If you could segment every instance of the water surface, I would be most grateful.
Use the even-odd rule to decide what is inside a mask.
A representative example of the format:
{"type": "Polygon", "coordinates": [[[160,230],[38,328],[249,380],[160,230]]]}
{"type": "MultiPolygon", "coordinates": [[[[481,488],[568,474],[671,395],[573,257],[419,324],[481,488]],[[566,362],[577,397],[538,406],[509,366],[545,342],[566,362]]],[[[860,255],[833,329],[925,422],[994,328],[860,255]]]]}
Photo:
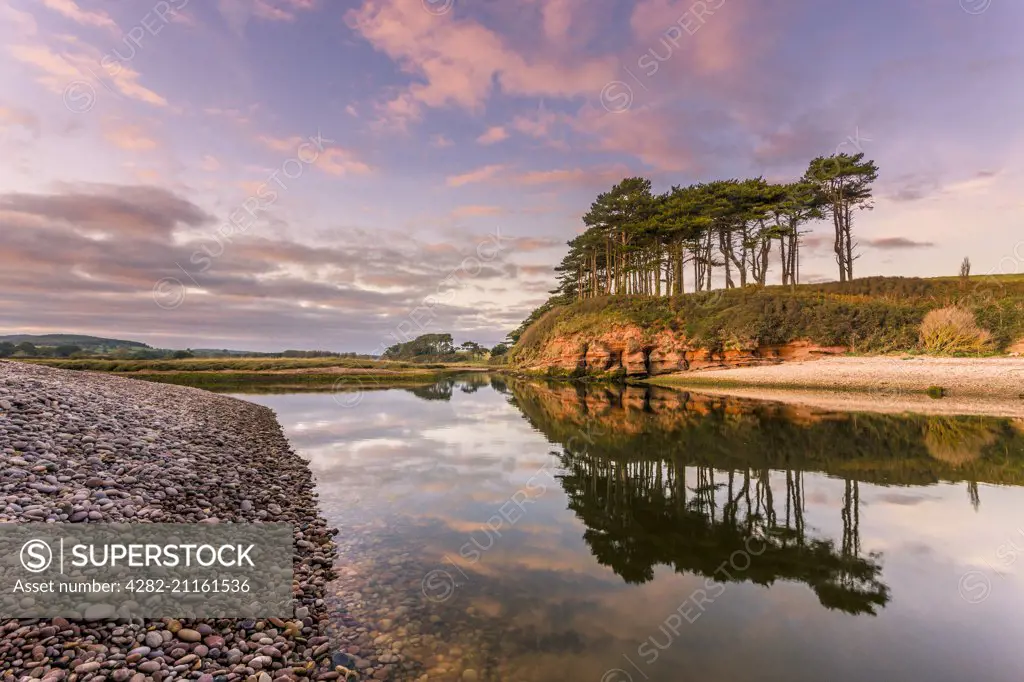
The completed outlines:
{"type": "Polygon", "coordinates": [[[340,527],[341,558],[333,605],[339,637],[367,629],[351,653],[369,657],[378,643],[399,643],[391,679],[459,679],[468,668],[480,679],[549,681],[804,680],[1021,680],[1024,670],[1019,643],[1024,584],[1018,560],[1024,541],[1024,422],[1005,419],[846,414],[666,390],[530,383],[476,375],[423,388],[362,393],[244,396],[275,409],[294,447],[312,462],[327,520],[340,527]]]}

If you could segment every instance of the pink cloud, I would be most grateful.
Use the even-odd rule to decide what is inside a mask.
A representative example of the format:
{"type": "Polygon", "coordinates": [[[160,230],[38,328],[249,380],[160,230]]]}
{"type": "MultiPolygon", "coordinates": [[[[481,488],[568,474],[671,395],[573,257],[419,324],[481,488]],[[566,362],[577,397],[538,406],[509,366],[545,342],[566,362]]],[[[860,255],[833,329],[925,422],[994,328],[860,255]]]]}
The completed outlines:
{"type": "Polygon", "coordinates": [[[500,215],[507,211],[501,207],[486,205],[465,205],[457,208],[451,212],[450,217],[455,218],[478,217],[500,215]]]}
{"type": "Polygon", "coordinates": [[[84,10],[78,6],[74,0],[41,0],[42,4],[48,8],[82,25],[106,28],[117,29],[117,24],[105,12],[99,11],[84,10]]]}
{"type": "Polygon", "coordinates": [[[262,19],[278,21],[292,21],[296,18],[294,14],[286,9],[274,5],[264,0],[254,0],[253,7],[253,14],[262,19]]]}
{"type": "Polygon", "coordinates": [[[352,151],[335,147],[330,147],[319,153],[314,163],[316,167],[326,173],[338,176],[352,174],[367,174],[373,171],[371,166],[358,159],[352,151]]]}
{"type": "Polygon", "coordinates": [[[562,241],[544,237],[520,237],[509,240],[513,251],[530,252],[563,246],[562,241]]]}
{"type": "Polygon", "coordinates": [[[566,41],[573,24],[573,16],[579,3],[575,0],[549,0],[542,5],[542,12],[544,32],[548,39],[554,41],[566,41]]]}
{"type": "Polygon", "coordinates": [[[551,265],[519,265],[519,271],[523,274],[529,276],[542,276],[547,279],[551,279],[555,273],[551,265]]]}
{"type": "Polygon", "coordinates": [[[23,36],[35,36],[38,32],[38,25],[33,15],[29,13],[17,9],[5,3],[0,2],[0,15],[8,25],[15,28],[18,35],[23,36]]]}
{"type": "Polygon", "coordinates": [[[572,116],[549,111],[542,102],[536,112],[516,115],[508,126],[513,129],[523,134],[541,141],[547,146],[564,151],[570,151],[571,147],[565,138],[567,133],[571,130],[572,116]]]}
{"type": "Polygon", "coordinates": [[[607,167],[585,168],[580,167],[564,169],[536,170],[523,172],[511,177],[511,181],[517,184],[532,186],[554,185],[559,184],[590,187],[613,184],[635,173],[628,167],[621,165],[607,167]]]}
{"type": "Polygon", "coordinates": [[[234,123],[242,125],[247,125],[250,121],[249,116],[236,109],[225,109],[214,107],[208,107],[203,110],[203,113],[211,116],[222,117],[227,119],[234,123]]]}
{"type": "Polygon", "coordinates": [[[253,0],[253,14],[262,19],[276,21],[295,21],[297,11],[307,11],[315,9],[317,5],[316,0],[253,0]]]}
{"type": "Polygon", "coordinates": [[[750,67],[757,65],[759,55],[776,44],[777,29],[787,23],[784,14],[799,9],[800,2],[782,3],[737,3],[731,0],[638,0],[630,20],[635,45],[640,48],[629,67],[639,69],[642,77],[653,77],[663,69],[676,74],[686,74],[720,79],[728,75],[740,75],[750,67]]]}
{"type": "MultiPolygon", "coordinates": [[[[452,106],[478,112],[496,88],[513,95],[569,97],[596,94],[616,73],[616,60],[611,57],[578,57],[567,60],[559,45],[546,44],[540,49],[516,50],[501,36],[475,21],[457,19],[450,13],[440,17],[424,11],[419,2],[400,0],[365,0],[361,7],[346,13],[346,22],[380,51],[392,58],[404,72],[416,77],[415,81],[386,103],[384,110],[389,118],[401,121],[418,119],[424,107],[434,108],[452,106]]],[[[553,33],[561,31],[561,23],[553,18],[549,24],[553,33]]]]}
{"type": "Polygon", "coordinates": [[[122,150],[137,152],[154,150],[160,146],[157,140],[138,124],[125,124],[115,121],[109,121],[104,124],[103,138],[122,150]]]}
{"type": "Polygon", "coordinates": [[[532,170],[512,172],[503,165],[488,165],[460,175],[447,177],[447,186],[456,187],[472,183],[489,182],[505,182],[526,186],[563,185],[586,187],[595,187],[612,184],[637,172],[622,164],[589,168],[579,167],[542,170],[532,170]]]}
{"type": "Polygon", "coordinates": [[[451,187],[458,187],[468,184],[482,182],[491,179],[504,169],[504,165],[489,165],[458,175],[446,177],[446,184],[451,187]]]}
{"type": "Polygon", "coordinates": [[[698,126],[687,126],[677,113],[650,107],[639,107],[618,113],[609,113],[602,108],[585,105],[571,121],[574,130],[586,136],[591,149],[612,153],[626,154],[634,156],[654,169],[668,171],[692,171],[698,169],[697,154],[692,148],[699,131],[698,126]]]}
{"type": "Polygon", "coordinates": [[[215,156],[209,155],[203,155],[200,168],[207,172],[215,172],[220,169],[221,166],[219,161],[215,156]]]}
{"type": "Polygon", "coordinates": [[[241,35],[251,16],[266,21],[293,22],[299,11],[308,11],[316,8],[319,4],[314,0],[217,0],[217,8],[227,24],[237,34],[241,35]]]}
{"type": "Polygon", "coordinates": [[[438,148],[444,148],[452,146],[455,143],[449,138],[442,134],[436,134],[431,136],[430,141],[431,146],[438,148]]]}
{"type": "Polygon", "coordinates": [[[504,140],[508,138],[509,134],[505,128],[500,126],[495,126],[488,129],[487,131],[477,138],[477,142],[484,145],[490,145],[504,140]]]}
{"type": "Polygon", "coordinates": [[[535,113],[516,115],[510,126],[519,132],[535,138],[548,138],[553,135],[555,126],[566,121],[566,117],[550,111],[541,104],[535,113]]]}
{"type": "MultiPolygon", "coordinates": [[[[37,80],[52,91],[63,94],[70,83],[82,82],[83,75],[92,72],[101,61],[103,56],[96,49],[83,45],[78,47],[85,51],[63,54],[57,53],[44,44],[14,44],[7,47],[8,51],[16,60],[34,67],[42,73],[37,80]]],[[[139,84],[140,74],[124,62],[119,62],[116,69],[107,69],[105,74],[122,95],[156,106],[166,106],[167,102],[161,95],[139,84]]]]}
{"type": "Polygon", "coordinates": [[[264,146],[273,151],[282,154],[310,163],[326,174],[339,176],[351,174],[366,174],[372,172],[371,166],[359,159],[357,154],[351,150],[339,147],[330,146],[320,149],[315,145],[312,138],[304,138],[297,136],[278,138],[272,136],[262,135],[257,138],[264,146]]]}
{"type": "Polygon", "coordinates": [[[10,107],[0,106],[0,130],[5,128],[17,126],[22,127],[32,132],[33,136],[38,136],[40,132],[40,123],[36,114],[26,109],[15,107],[10,107]]]}

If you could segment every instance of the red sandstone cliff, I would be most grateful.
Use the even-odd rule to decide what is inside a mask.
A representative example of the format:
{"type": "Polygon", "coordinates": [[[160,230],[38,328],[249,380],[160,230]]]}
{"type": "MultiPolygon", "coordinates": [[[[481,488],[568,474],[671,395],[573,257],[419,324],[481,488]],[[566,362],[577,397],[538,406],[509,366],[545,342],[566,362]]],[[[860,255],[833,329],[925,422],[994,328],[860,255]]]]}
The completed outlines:
{"type": "Polygon", "coordinates": [[[684,335],[666,329],[650,335],[636,325],[616,325],[599,334],[577,333],[553,336],[522,368],[533,371],[545,371],[553,368],[562,372],[584,371],[591,373],[623,371],[629,376],[642,376],[780,362],[790,360],[806,360],[847,352],[845,347],[822,347],[807,341],[798,341],[776,346],[740,346],[714,351],[690,343],[684,335]]]}

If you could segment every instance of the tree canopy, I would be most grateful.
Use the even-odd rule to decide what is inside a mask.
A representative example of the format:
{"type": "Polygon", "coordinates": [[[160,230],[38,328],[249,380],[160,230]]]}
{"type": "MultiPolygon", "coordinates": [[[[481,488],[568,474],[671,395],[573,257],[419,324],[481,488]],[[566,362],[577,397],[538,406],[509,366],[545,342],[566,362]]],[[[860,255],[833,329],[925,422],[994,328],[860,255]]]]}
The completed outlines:
{"type": "Polygon", "coordinates": [[[410,359],[422,356],[431,356],[448,355],[454,353],[454,348],[452,335],[447,333],[422,335],[408,342],[395,344],[385,350],[382,357],[386,359],[410,359]]]}
{"type": "Polygon", "coordinates": [[[715,276],[728,288],[767,284],[772,259],[779,260],[782,284],[797,284],[800,277],[799,248],[805,225],[811,221],[832,217],[834,229],[834,248],[841,282],[852,279],[857,246],[852,235],[853,211],[871,207],[871,185],[877,177],[877,166],[862,155],[837,154],[812,160],[802,178],[789,183],[770,183],[763,178],[718,180],[673,188],[662,194],[654,194],[648,178],[628,177],[598,196],[582,219],[587,229],[568,243],[569,251],[557,269],[560,284],[555,292],[565,301],[608,295],[676,295],[685,293],[687,279],[695,291],[711,290],[715,276]]]}

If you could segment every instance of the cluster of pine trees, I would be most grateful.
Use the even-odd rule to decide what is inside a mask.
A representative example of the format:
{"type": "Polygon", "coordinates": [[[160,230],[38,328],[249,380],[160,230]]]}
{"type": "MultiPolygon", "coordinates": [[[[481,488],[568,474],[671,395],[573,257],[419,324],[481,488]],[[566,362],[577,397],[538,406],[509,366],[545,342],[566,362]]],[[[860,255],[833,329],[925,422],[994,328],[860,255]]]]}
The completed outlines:
{"type": "Polygon", "coordinates": [[[570,250],[559,266],[558,297],[568,301],[607,295],[677,295],[687,292],[683,282],[688,279],[696,291],[710,290],[714,279],[729,288],[751,284],[766,285],[771,260],[781,263],[781,283],[787,285],[799,284],[802,227],[812,220],[832,219],[834,231],[834,250],[840,281],[853,280],[853,264],[858,256],[852,229],[854,211],[871,207],[872,185],[877,177],[877,166],[861,153],[814,158],[801,179],[787,184],[770,183],[761,178],[741,180],[720,180],[686,186],[674,186],[662,195],[652,193],[650,181],[641,177],[627,178],[597,198],[583,219],[587,229],[568,243],[570,250]]]}

